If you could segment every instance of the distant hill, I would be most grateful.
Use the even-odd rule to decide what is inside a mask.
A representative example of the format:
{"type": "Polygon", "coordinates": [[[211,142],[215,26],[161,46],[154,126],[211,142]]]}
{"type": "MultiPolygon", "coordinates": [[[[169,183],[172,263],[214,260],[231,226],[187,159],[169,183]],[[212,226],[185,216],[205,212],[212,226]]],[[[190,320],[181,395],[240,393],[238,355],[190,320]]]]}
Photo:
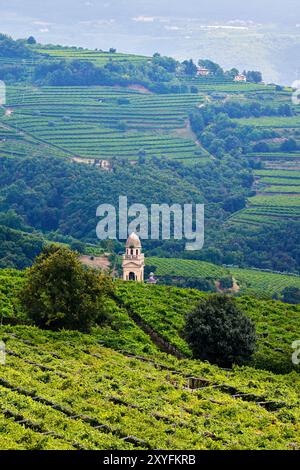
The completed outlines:
{"type": "MultiPolygon", "coordinates": [[[[299,178],[299,107],[292,102],[292,88],[275,85],[264,85],[259,70],[247,70],[242,82],[235,81],[239,71],[234,68],[224,69],[218,64],[206,59],[199,62],[207,68],[203,76],[194,61],[180,61],[156,53],[151,57],[121,53],[112,48],[106,51],[54,45],[35,44],[33,40],[14,40],[2,35],[0,42],[0,78],[6,81],[6,104],[0,110],[0,208],[3,214],[12,208],[31,230],[40,230],[48,238],[48,232],[59,231],[59,236],[71,236],[85,242],[96,243],[96,207],[102,202],[116,203],[121,190],[124,194],[130,189],[129,203],[142,202],[150,206],[153,202],[180,203],[206,203],[206,233],[204,250],[193,253],[189,257],[222,264],[299,273],[299,178]],[[287,244],[285,237],[287,233],[291,240],[287,244]]],[[[171,242],[158,243],[145,242],[146,253],[158,257],[184,258],[183,244],[171,242]]]]}

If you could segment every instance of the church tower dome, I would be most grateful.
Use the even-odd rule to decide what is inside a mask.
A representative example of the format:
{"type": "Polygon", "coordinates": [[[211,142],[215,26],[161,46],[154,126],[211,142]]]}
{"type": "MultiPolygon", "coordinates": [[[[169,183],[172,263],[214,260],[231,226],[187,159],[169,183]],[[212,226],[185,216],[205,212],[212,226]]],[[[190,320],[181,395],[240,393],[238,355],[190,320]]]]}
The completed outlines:
{"type": "Polygon", "coordinates": [[[136,233],[132,232],[128,238],[126,244],[126,248],[141,248],[141,243],[140,239],[136,233]]]}

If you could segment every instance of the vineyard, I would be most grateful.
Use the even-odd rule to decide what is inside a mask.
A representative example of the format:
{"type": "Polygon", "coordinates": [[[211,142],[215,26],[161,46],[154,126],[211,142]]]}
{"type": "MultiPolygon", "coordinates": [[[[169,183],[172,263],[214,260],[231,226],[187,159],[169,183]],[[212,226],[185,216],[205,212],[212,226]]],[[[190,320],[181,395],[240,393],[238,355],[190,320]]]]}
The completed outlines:
{"type": "MultiPolygon", "coordinates": [[[[248,199],[247,207],[236,213],[230,218],[230,222],[233,223],[248,225],[256,227],[262,224],[271,225],[276,225],[277,221],[299,220],[300,212],[299,186],[300,182],[299,170],[300,166],[300,155],[299,151],[294,151],[286,152],[282,151],[275,145],[271,151],[262,153],[251,153],[246,156],[251,161],[260,161],[262,169],[258,169],[254,170],[255,183],[253,188],[256,192],[256,196],[248,199]]],[[[295,110],[296,115],[288,117],[265,117],[235,120],[241,124],[253,127],[273,128],[280,137],[282,143],[287,138],[297,138],[299,132],[300,122],[300,118],[297,107],[295,110]]]]}
{"type": "MultiPolygon", "coordinates": [[[[185,162],[206,162],[209,156],[199,145],[187,127],[188,114],[192,107],[201,103],[203,99],[201,96],[190,94],[159,95],[147,94],[125,88],[105,87],[54,87],[34,88],[17,86],[9,88],[7,99],[11,113],[1,117],[3,124],[9,127],[11,132],[18,130],[18,139],[21,133],[34,139],[36,144],[47,145],[54,151],[67,156],[100,159],[125,158],[131,160],[137,160],[139,156],[176,159],[185,162]]],[[[3,145],[3,150],[9,152],[7,145],[3,145]]]]}
{"type": "Polygon", "coordinates": [[[292,117],[267,117],[253,118],[239,119],[236,121],[243,125],[254,127],[258,127],[286,129],[290,129],[299,128],[300,124],[300,116],[294,116],[292,117]]]}
{"type": "MultiPolygon", "coordinates": [[[[118,288],[118,292],[126,307],[141,319],[163,338],[186,356],[190,358],[191,352],[183,337],[183,330],[185,322],[185,315],[191,311],[203,296],[207,295],[195,290],[161,286],[131,285],[122,282],[118,288]]],[[[264,301],[249,297],[240,297],[235,300],[246,314],[255,321],[258,335],[258,350],[255,354],[251,363],[253,366],[281,373],[289,372],[293,367],[290,357],[291,345],[299,333],[299,306],[286,305],[280,302],[268,300],[264,301]]]]}
{"type": "Polygon", "coordinates": [[[90,50],[81,48],[71,47],[62,47],[34,45],[30,47],[33,51],[43,55],[50,59],[79,60],[90,61],[94,63],[98,66],[102,66],[112,60],[119,62],[128,61],[135,63],[144,62],[150,60],[147,57],[139,55],[127,54],[115,52],[95,50],[90,50]]]}
{"type": "Polygon", "coordinates": [[[146,259],[147,264],[156,267],[156,271],[155,272],[157,276],[172,276],[198,278],[196,277],[206,278],[219,279],[228,275],[228,270],[219,266],[209,263],[200,261],[166,258],[156,258],[152,257],[146,259]]]}
{"type": "Polygon", "coordinates": [[[195,290],[117,282],[115,296],[107,301],[111,319],[106,325],[94,327],[90,334],[63,331],[55,333],[30,326],[11,326],[16,314],[19,322],[26,323],[16,302],[16,294],[23,282],[24,273],[11,270],[0,271],[0,306],[5,315],[6,326],[0,326],[0,337],[6,347],[6,362],[0,366],[0,421],[0,449],[28,449],[32,450],[63,449],[77,450],[186,449],[299,449],[299,374],[292,370],[291,345],[299,333],[299,307],[286,305],[273,301],[262,301],[246,297],[237,299],[238,305],[255,321],[258,335],[258,348],[250,367],[236,367],[229,371],[193,359],[182,334],[185,316],[206,295],[195,290]],[[167,343],[172,354],[166,354],[160,347],[167,343]],[[181,352],[181,360],[175,357],[172,349],[181,352]]]}
{"type": "Polygon", "coordinates": [[[238,368],[230,372],[196,361],[186,360],[182,361],[166,356],[157,362],[155,358],[144,359],[139,356],[122,354],[100,346],[94,336],[63,332],[54,334],[29,327],[1,327],[1,335],[7,346],[6,366],[0,366],[1,422],[1,449],[29,449],[33,450],[60,449],[81,450],[112,449],[117,450],[150,449],[298,449],[300,445],[298,429],[299,410],[298,375],[278,376],[248,368],[238,368]]]}
{"type": "Polygon", "coordinates": [[[152,267],[156,267],[155,273],[158,277],[169,276],[174,277],[212,279],[216,281],[231,274],[237,282],[240,289],[238,294],[252,294],[259,297],[267,298],[271,298],[276,294],[280,294],[285,287],[295,287],[300,288],[300,277],[298,276],[280,274],[252,269],[242,269],[230,267],[227,268],[202,261],[165,258],[147,258],[145,262],[152,267]]]}

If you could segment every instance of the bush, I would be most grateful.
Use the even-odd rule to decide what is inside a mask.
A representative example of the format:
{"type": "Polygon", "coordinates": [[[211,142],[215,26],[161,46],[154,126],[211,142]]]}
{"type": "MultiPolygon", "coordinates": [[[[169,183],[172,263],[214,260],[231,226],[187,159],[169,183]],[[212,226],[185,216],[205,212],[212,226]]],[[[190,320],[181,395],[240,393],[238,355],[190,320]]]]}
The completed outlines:
{"type": "Polygon", "coordinates": [[[202,360],[206,360],[224,367],[228,367],[235,363],[241,364],[249,360],[256,349],[256,336],[255,327],[251,320],[241,311],[237,307],[235,303],[230,297],[218,294],[214,294],[205,300],[201,301],[193,312],[187,315],[185,333],[189,344],[193,352],[194,357],[202,360]]]}
{"type": "Polygon", "coordinates": [[[20,292],[20,298],[21,304],[28,316],[37,326],[56,330],[62,328],[86,331],[94,324],[103,322],[107,317],[105,307],[105,297],[110,294],[112,289],[110,279],[92,270],[85,269],[78,259],[76,254],[67,248],[55,245],[51,245],[46,247],[36,260],[34,264],[28,271],[27,279],[23,288],[20,292]]]}

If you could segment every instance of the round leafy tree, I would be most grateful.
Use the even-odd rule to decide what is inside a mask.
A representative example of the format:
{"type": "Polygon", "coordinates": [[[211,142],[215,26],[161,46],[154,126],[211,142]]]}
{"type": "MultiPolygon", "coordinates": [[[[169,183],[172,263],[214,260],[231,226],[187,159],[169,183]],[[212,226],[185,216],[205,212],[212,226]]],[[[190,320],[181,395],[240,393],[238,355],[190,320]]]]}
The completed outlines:
{"type": "Polygon", "coordinates": [[[240,364],[248,360],[255,351],[256,347],[256,336],[255,327],[251,320],[240,310],[237,307],[234,301],[230,297],[218,294],[214,294],[199,303],[195,310],[188,314],[185,329],[186,336],[195,358],[208,361],[224,367],[230,367],[233,363],[240,364]]]}
{"type": "Polygon", "coordinates": [[[26,283],[20,293],[21,303],[29,318],[38,326],[43,328],[58,329],[64,328],[86,331],[95,323],[102,323],[107,317],[105,306],[105,298],[113,291],[110,278],[94,271],[84,268],[80,262],[76,253],[67,248],[55,245],[51,245],[45,248],[37,258],[33,266],[28,270],[26,283]]]}

